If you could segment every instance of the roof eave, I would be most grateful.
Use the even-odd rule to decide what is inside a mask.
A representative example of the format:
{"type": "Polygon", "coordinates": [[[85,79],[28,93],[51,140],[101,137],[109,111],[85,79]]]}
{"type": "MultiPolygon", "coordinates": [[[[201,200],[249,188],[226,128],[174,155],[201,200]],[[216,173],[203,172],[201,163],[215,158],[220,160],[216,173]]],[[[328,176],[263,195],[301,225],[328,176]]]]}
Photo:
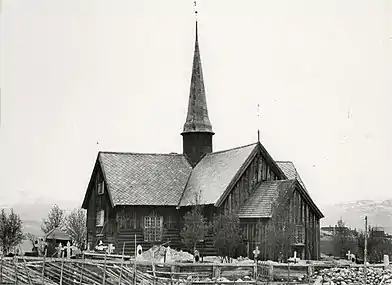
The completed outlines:
{"type": "Polygon", "coordinates": [[[301,189],[303,194],[305,197],[307,201],[316,213],[320,219],[325,217],[321,211],[317,206],[312,199],[309,194],[299,182],[296,178],[295,181],[295,185],[301,189]]]}
{"type": "Polygon", "coordinates": [[[106,187],[110,202],[112,207],[116,206],[115,205],[113,201],[113,200],[110,189],[110,185],[107,179],[107,178],[103,164],[101,158],[100,152],[98,153],[98,157],[99,165],[100,165],[106,187]]]}
{"type": "Polygon", "coordinates": [[[90,179],[88,184],[87,187],[84,198],[82,203],[82,207],[83,209],[87,209],[88,207],[88,198],[90,194],[90,188],[93,182],[94,173],[95,173],[98,161],[99,155],[99,153],[98,153],[92,172],[90,176],[90,179]]]}

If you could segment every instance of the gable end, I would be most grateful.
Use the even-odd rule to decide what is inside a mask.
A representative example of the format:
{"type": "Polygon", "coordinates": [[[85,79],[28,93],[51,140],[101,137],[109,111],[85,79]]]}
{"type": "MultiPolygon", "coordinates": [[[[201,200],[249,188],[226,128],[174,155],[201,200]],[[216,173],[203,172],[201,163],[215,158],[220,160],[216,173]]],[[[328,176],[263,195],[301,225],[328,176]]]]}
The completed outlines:
{"type": "Polygon", "coordinates": [[[99,152],[91,175],[90,180],[88,184],[82,206],[83,210],[88,208],[89,200],[90,199],[92,194],[95,189],[96,178],[100,173],[103,177],[103,179],[105,186],[105,192],[107,192],[108,193],[103,193],[104,195],[108,195],[110,202],[111,206],[114,207],[113,201],[111,196],[110,187],[110,186],[106,177],[104,169],[100,160],[100,154],[99,152]]]}

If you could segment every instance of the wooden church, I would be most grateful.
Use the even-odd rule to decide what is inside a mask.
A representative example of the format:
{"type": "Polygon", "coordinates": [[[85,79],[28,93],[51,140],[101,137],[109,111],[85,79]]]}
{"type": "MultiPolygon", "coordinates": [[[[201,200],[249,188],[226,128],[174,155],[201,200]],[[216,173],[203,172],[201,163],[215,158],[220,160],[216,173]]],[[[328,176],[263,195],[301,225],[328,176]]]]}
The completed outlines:
{"type": "MultiPolygon", "coordinates": [[[[171,154],[99,152],[85,195],[82,207],[87,210],[87,232],[88,242],[93,246],[99,241],[115,244],[117,250],[121,249],[125,241],[126,254],[134,254],[134,238],[145,250],[155,244],[168,243],[173,248],[183,248],[180,236],[184,215],[196,202],[197,195],[199,204],[203,204],[206,217],[211,220],[214,214],[234,211],[238,213],[245,238],[242,256],[252,256],[252,252],[258,245],[261,259],[286,259],[296,251],[298,256],[304,259],[318,259],[320,255],[320,220],[323,215],[312,199],[292,162],[274,160],[260,142],[221,151],[213,152],[213,130],[208,114],[198,39],[197,21],[188,110],[182,134],[183,146],[183,154],[171,154]]],[[[210,238],[206,238],[203,245],[202,254],[215,255],[216,251],[210,238]]]]}

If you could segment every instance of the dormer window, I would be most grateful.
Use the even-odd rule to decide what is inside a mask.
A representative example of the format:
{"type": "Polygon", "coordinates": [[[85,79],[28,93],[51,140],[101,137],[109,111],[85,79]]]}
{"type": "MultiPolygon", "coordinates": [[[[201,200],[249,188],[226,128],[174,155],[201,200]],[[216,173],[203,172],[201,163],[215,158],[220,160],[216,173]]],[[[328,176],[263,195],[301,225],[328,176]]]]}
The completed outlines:
{"type": "Polygon", "coordinates": [[[98,195],[102,195],[104,192],[104,181],[103,181],[99,183],[98,182],[98,186],[97,193],[98,195]]]}

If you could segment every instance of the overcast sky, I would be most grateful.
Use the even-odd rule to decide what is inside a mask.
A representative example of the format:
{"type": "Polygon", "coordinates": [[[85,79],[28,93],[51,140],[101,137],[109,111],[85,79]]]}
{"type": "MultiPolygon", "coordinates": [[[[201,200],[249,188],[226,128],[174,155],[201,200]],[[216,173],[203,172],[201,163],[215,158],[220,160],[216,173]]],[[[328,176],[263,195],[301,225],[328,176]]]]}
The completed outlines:
{"type": "MultiPolygon", "coordinates": [[[[193,1],[189,0],[105,0],[3,0],[1,19],[1,80],[0,197],[2,204],[31,199],[66,199],[81,203],[98,150],[137,152],[182,152],[181,133],[186,114],[194,41],[193,1]]],[[[276,1],[249,0],[243,1],[199,0],[199,38],[209,112],[214,131],[214,150],[222,150],[255,142],[260,128],[261,141],[274,159],[294,161],[315,202],[320,205],[350,200],[392,198],[389,175],[392,156],[391,104],[392,86],[392,1],[388,0],[296,0],[276,1]],[[258,102],[261,116],[257,117],[258,102]]]]}

